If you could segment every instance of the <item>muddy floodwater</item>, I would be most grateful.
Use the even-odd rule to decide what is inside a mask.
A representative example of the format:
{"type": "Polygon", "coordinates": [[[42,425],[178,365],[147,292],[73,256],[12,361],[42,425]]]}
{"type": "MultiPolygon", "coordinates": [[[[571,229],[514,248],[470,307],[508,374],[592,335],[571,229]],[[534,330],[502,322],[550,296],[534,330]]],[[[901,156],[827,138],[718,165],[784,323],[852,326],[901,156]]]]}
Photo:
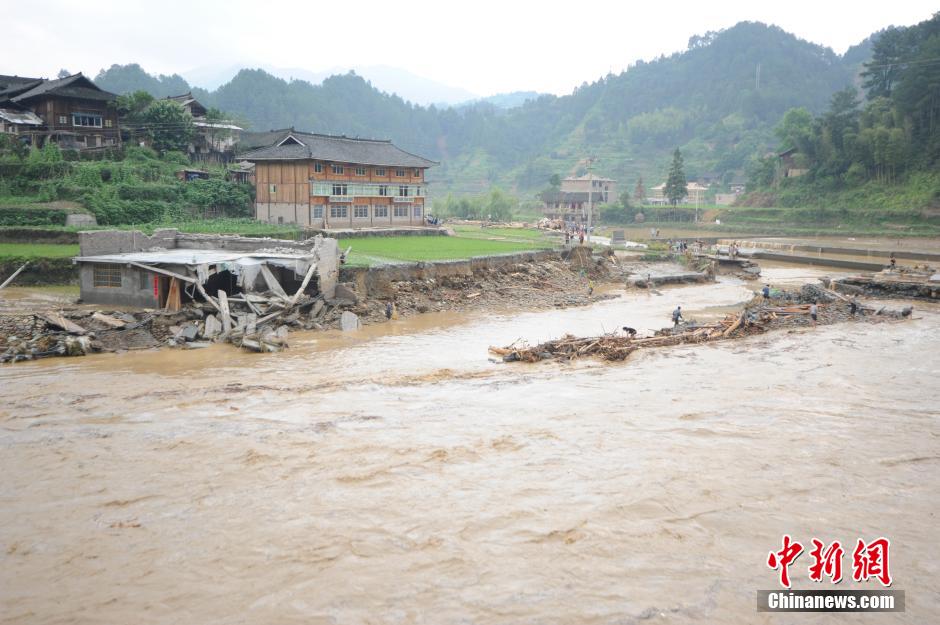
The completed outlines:
{"type": "MultiPolygon", "coordinates": [[[[938,525],[940,493],[940,307],[916,302],[914,321],[843,325],[761,335],[739,341],[639,351],[623,363],[509,365],[491,361],[486,346],[635,327],[641,334],[666,324],[675,305],[700,320],[721,317],[761,286],[723,278],[718,284],[667,288],[565,310],[465,316],[434,314],[373,326],[356,333],[294,333],[290,350],[276,355],[244,354],[225,344],[190,352],[163,350],[39,361],[0,368],[0,623],[857,623],[929,623],[940,613],[938,525]],[[783,533],[809,544],[813,537],[849,545],[843,567],[851,579],[851,549],[858,538],[890,537],[892,588],[906,591],[907,612],[877,615],[756,613],[756,590],[778,588],[777,574],[766,566],[767,552],[780,549],[783,533]]],[[[766,266],[764,278],[780,286],[823,274],[813,267],[766,266]]],[[[790,571],[796,588],[808,588],[809,547],[790,571]]],[[[839,588],[881,588],[849,581],[839,588]]]]}

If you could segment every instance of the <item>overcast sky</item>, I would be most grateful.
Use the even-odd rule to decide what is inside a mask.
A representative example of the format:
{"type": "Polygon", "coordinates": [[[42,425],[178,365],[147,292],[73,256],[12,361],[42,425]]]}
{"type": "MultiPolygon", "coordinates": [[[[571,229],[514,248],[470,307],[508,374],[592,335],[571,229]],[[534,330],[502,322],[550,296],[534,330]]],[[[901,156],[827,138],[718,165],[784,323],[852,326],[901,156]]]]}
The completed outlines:
{"type": "Polygon", "coordinates": [[[62,68],[91,75],[112,64],[140,63],[149,73],[182,73],[199,67],[228,65],[298,67],[314,71],[337,67],[391,65],[479,95],[526,90],[564,94],[611,71],[617,73],[635,61],[686,49],[689,36],[725,28],[745,19],[775,24],[803,39],[831,47],[838,53],[887,25],[910,25],[928,18],[939,9],[936,0],[897,0],[890,2],[861,2],[720,0],[688,2],[590,2],[524,2],[480,0],[328,1],[231,0],[215,2],[191,0],[99,0],[92,2],[33,0],[16,10],[4,11],[0,50],[0,73],[52,77],[62,68]]]}

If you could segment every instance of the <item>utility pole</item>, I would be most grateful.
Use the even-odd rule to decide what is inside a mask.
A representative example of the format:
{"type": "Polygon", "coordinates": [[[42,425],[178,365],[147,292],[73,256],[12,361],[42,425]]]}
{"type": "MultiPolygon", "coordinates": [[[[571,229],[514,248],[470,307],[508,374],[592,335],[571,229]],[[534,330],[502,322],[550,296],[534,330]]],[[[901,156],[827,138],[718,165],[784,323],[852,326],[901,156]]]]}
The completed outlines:
{"type": "Polygon", "coordinates": [[[592,169],[594,158],[595,157],[591,156],[587,158],[588,182],[589,189],[588,194],[588,213],[587,234],[588,242],[590,245],[590,240],[592,224],[592,216],[593,212],[592,197],[593,186],[592,169]]]}

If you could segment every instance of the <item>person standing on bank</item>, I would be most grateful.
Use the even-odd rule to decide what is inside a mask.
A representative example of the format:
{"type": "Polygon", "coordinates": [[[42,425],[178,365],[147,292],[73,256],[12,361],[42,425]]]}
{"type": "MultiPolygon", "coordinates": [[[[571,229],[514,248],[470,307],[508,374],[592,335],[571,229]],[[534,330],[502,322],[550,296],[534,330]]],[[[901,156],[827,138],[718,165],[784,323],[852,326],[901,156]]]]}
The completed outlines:
{"type": "Polygon", "coordinates": [[[813,327],[815,328],[817,324],[818,314],[818,307],[817,300],[814,300],[810,307],[810,314],[812,321],[813,327]]]}
{"type": "Polygon", "coordinates": [[[672,318],[674,325],[674,331],[679,327],[680,320],[684,321],[681,311],[681,305],[674,310],[672,314],[672,318]]]}

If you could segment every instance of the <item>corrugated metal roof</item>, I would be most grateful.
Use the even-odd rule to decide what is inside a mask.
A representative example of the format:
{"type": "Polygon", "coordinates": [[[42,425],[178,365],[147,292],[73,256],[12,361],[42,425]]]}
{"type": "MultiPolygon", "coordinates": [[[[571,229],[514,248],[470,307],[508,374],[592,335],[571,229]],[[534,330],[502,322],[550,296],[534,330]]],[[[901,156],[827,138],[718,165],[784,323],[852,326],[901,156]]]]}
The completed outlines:
{"type": "Polygon", "coordinates": [[[7,109],[0,109],[0,119],[3,119],[12,124],[31,125],[40,126],[44,124],[43,120],[33,113],[29,111],[19,111],[7,109]]]}
{"type": "Polygon", "coordinates": [[[93,262],[123,264],[133,262],[152,265],[179,265],[194,266],[207,264],[232,263],[249,260],[263,261],[267,259],[275,260],[279,259],[286,260],[307,259],[312,257],[312,252],[299,251],[295,253],[242,252],[227,250],[177,248],[175,249],[98,255],[90,256],[80,256],[72,259],[77,262],[93,262]]]}
{"type": "Polygon", "coordinates": [[[313,159],[331,162],[396,167],[394,166],[425,168],[436,165],[436,162],[407,152],[394,145],[388,140],[374,140],[288,131],[278,135],[272,145],[241,154],[238,158],[251,161],[272,160],[300,160],[313,159]]]}

